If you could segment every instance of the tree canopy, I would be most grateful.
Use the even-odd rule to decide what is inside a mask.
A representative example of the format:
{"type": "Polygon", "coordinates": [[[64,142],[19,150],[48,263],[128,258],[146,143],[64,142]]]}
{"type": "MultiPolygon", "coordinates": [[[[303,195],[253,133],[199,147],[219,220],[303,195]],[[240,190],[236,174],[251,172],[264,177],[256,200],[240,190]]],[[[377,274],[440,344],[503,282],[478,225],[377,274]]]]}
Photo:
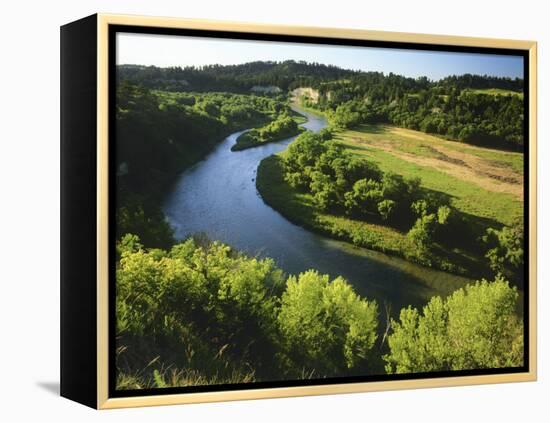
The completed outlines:
{"type": "Polygon", "coordinates": [[[407,373],[452,370],[510,367],[523,366],[523,321],[517,316],[518,291],[502,278],[498,276],[494,282],[482,281],[458,290],[446,299],[434,296],[421,312],[411,307],[401,310],[399,321],[392,321],[392,332],[388,339],[390,351],[384,358],[387,363],[386,369],[388,373],[407,373]]]}
{"type": "Polygon", "coordinates": [[[375,343],[378,323],[376,303],[360,298],[343,278],[332,280],[314,271],[308,271],[297,276],[285,276],[272,260],[249,257],[221,243],[190,239],[174,245],[171,249],[145,249],[137,236],[128,233],[117,242],[118,261],[116,270],[117,290],[116,301],[117,335],[121,344],[129,347],[136,356],[121,354],[117,362],[122,372],[129,372],[157,356],[182,368],[191,368],[210,377],[229,377],[232,372],[253,374],[255,378],[302,377],[306,374],[323,377],[370,368],[368,355],[375,343]]]}
{"type": "Polygon", "coordinates": [[[361,299],[341,276],[330,282],[328,275],[321,275],[315,271],[311,270],[296,277],[292,276],[288,279],[286,289],[282,296],[281,305],[278,320],[283,339],[283,345],[292,367],[315,372],[319,375],[328,374],[345,374],[348,369],[368,366],[368,356],[377,337],[377,303],[361,299]]]}

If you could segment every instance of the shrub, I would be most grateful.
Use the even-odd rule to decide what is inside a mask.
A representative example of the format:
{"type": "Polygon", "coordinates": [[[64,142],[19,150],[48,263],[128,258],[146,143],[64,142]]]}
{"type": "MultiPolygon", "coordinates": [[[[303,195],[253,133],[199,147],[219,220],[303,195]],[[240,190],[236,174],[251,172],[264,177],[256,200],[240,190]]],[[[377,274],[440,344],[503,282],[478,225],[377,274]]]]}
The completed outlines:
{"type": "Polygon", "coordinates": [[[318,376],[339,375],[349,370],[368,365],[368,355],[377,337],[377,303],[361,299],[344,279],[339,277],[329,283],[329,275],[321,275],[315,271],[311,270],[294,277],[290,277],[287,282],[287,287],[282,297],[281,309],[278,318],[279,326],[282,336],[283,347],[291,367],[297,375],[305,370],[314,371],[318,376]]]}
{"type": "Polygon", "coordinates": [[[498,278],[493,282],[482,281],[458,290],[444,300],[439,297],[432,298],[422,311],[409,307],[401,310],[399,321],[392,321],[392,332],[388,339],[390,353],[384,356],[387,373],[402,373],[509,367],[523,366],[523,323],[516,313],[518,302],[518,290],[502,278],[498,278]]]}

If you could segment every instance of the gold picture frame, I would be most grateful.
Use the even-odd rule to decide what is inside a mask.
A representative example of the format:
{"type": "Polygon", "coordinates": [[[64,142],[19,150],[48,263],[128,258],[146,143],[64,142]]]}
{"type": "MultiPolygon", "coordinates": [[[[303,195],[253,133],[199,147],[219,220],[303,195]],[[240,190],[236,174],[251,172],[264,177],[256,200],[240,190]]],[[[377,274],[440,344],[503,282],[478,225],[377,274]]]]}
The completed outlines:
{"type": "MultiPolygon", "coordinates": [[[[80,48],[95,49],[88,54],[95,63],[95,117],[95,173],[89,177],[95,180],[95,248],[89,259],[93,256],[95,298],[91,302],[96,308],[87,318],[87,324],[95,320],[94,333],[85,335],[90,344],[94,340],[96,351],[87,362],[94,370],[96,385],[89,381],[83,386],[63,381],[64,376],[68,380],[78,364],[71,363],[62,366],[62,395],[99,409],[257,399],[423,388],[533,381],[537,379],[537,313],[536,309],[537,199],[537,46],[536,42],[498,39],[345,29],[257,24],[191,19],[98,14],[88,19],[83,37],[87,40],[80,48]],[[429,45],[521,50],[528,53],[529,71],[528,102],[529,111],[528,120],[529,139],[528,176],[529,249],[528,312],[528,370],[524,372],[465,376],[457,376],[320,385],[296,386],[205,392],[116,397],[109,396],[109,273],[109,173],[109,125],[110,119],[109,100],[111,87],[109,81],[109,62],[112,58],[109,43],[109,28],[115,26],[128,26],[154,29],[189,29],[275,35],[389,42],[429,45]]],[[[63,320],[63,313],[69,319],[77,319],[72,311],[64,307],[62,299],[62,341],[66,339],[67,350],[62,349],[62,360],[75,352],[67,345],[78,342],[75,338],[78,329],[63,329],[70,324],[63,320]]],[[[67,59],[67,67],[77,55],[78,44],[67,48],[64,54],[62,45],[62,53],[67,59]]],[[[78,37],[78,22],[65,26],[66,37],[78,37]]],[[[77,301],[76,294],[67,293],[67,301],[77,301]]],[[[61,116],[69,126],[70,110],[61,116]]],[[[67,240],[62,248],[71,249],[71,244],[67,240]]],[[[74,86],[66,86],[65,93],[74,86]]]]}

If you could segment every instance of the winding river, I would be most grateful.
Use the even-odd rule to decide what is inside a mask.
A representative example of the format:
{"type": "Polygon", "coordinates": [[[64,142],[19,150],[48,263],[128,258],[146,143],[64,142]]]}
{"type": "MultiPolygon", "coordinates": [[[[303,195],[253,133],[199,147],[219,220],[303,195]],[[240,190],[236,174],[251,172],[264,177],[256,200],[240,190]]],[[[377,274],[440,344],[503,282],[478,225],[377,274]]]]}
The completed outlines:
{"type": "MultiPolygon", "coordinates": [[[[467,283],[468,279],[444,272],[429,269],[395,257],[357,247],[312,233],[288,221],[277,212],[264,203],[255,186],[256,171],[261,160],[285,149],[294,137],[278,142],[237,152],[229,151],[242,131],[230,135],[224,140],[203,160],[181,174],[165,201],[163,209],[179,240],[197,233],[204,233],[209,239],[222,241],[253,256],[273,258],[287,273],[295,274],[312,268],[335,277],[340,275],[346,278],[360,295],[377,300],[379,304],[391,304],[393,316],[397,316],[399,309],[408,305],[421,306],[433,295],[446,295],[467,283]]],[[[297,109],[309,119],[302,125],[310,131],[319,131],[327,125],[325,118],[297,109]]]]}

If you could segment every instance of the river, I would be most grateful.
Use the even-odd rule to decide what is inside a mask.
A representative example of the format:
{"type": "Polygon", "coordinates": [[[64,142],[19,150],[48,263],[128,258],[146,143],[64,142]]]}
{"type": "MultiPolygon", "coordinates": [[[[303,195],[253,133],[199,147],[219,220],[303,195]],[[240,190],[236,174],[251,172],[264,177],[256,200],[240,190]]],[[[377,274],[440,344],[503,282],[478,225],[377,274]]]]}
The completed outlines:
{"type": "MultiPolygon", "coordinates": [[[[308,231],[288,221],[277,212],[264,203],[255,186],[256,171],[261,160],[285,149],[294,137],[278,142],[236,152],[229,151],[242,131],[230,135],[217,146],[205,159],[181,174],[165,201],[163,209],[178,239],[183,239],[193,234],[204,233],[209,239],[222,241],[253,256],[273,258],[279,266],[288,273],[295,274],[312,268],[335,277],[340,275],[346,278],[361,296],[377,300],[379,304],[391,304],[393,316],[397,316],[400,309],[410,304],[416,306],[424,305],[433,295],[446,295],[469,282],[466,278],[426,268],[404,260],[377,252],[355,247],[347,243],[330,239],[308,231]]],[[[302,126],[311,131],[318,131],[328,125],[323,117],[296,109],[309,119],[302,126]]]]}

